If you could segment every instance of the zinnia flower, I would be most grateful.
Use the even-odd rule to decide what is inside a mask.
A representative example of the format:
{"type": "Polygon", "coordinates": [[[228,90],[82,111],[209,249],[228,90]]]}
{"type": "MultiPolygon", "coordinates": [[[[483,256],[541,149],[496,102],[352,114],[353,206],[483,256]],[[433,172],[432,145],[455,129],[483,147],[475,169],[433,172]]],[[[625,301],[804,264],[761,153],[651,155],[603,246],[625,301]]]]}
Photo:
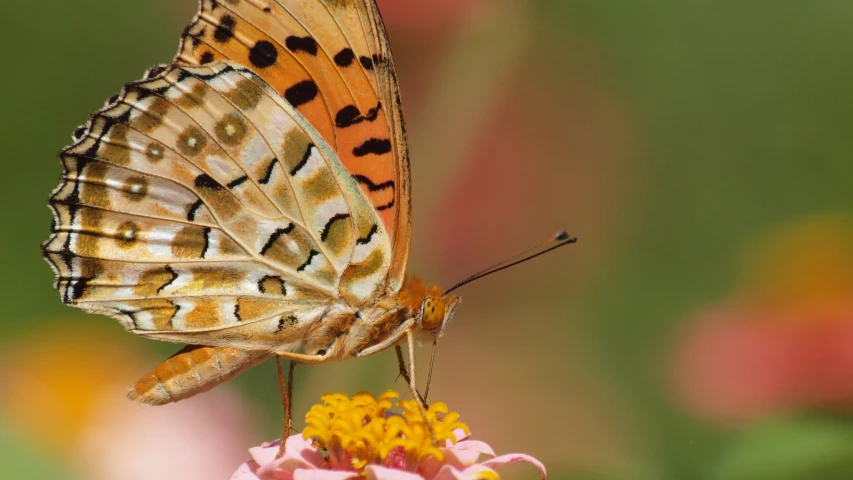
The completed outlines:
{"type": "Polygon", "coordinates": [[[276,458],[280,445],[279,440],[250,449],[252,459],[240,466],[231,480],[275,480],[306,479],[341,480],[358,478],[419,480],[482,479],[495,480],[499,478],[495,468],[513,462],[527,462],[537,468],[541,478],[545,478],[545,467],[537,460],[524,454],[510,454],[496,457],[494,451],[484,442],[466,439],[471,432],[455,412],[450,412],[443,402],[435,402],[428,408],[427,419],[439,446],[433,444],[431,434],[414,400],[395,402],[404,411],[400,415],[389,411],[398,393],[389,390],[377,398],[365,392],[350,397],[337,393],[321,396],[323,403],[314,405],[306,416],[307,425],[304,432],[287,438],[283,457],[276,458]],[[488,458],[479,462],[481,455],[488,458]]]}

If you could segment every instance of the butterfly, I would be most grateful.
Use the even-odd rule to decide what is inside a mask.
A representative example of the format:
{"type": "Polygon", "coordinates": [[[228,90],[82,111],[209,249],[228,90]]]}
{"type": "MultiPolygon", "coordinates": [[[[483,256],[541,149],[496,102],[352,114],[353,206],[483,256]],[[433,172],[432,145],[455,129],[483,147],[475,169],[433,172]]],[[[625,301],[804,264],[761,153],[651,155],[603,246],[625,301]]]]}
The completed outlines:
{"type": "MultiPolygon", "coordinates": [[[[182,400],[220,384],[272,357],[291,360],[290,381],[294,364],[315,364],[368,356],[395,346],[402,373],[417,398],[412,351],[415,337],[435,342],[453,316],[460,297],[406,274],[412,226],[409,156],[399,90],[387,35],[375,0],[201,0],[198,13],[184,31],[178,53],[172,63],[150,68],[141,80],[129,83],[73,133],[74,143],[59,153],[65,171],[49,202],[55,216],[50,237],[43,245],[43,254],[56,272],[56,286],[65,304],[116,318],[128,331],[144,337],[189,345],[142,377],[128,392],[129,398],[156,405],[182,400]],[[409,369],[405,368],[399,344],[409,345],[409,369]]],[[[563,234],[554,240],[561,245],[574,240],[563,234]]]]}

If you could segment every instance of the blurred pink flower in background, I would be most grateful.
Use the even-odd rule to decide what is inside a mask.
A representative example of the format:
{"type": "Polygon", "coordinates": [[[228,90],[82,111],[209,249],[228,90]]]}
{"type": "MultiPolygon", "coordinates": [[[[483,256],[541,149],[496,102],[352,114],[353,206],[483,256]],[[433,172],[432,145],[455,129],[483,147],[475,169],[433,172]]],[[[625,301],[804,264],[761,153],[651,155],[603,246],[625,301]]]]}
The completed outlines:
{"type": "Polygon", "coordinates": [[[675,381],[678,395],[690,411],[703,418],[730,423],[749,421],[776,413],[811,408],[853,411],[853,225],[841,219],[825,218],[812,220],[774,232],[748,252],[744,286],[736,297],[696,313],[680,341],[675,358],[675,381]]]}
{"type": "Polygon", "coordinates": [[[156,364],[132,347],[131,338],[114,327],[93,328],[81,323],[72,328],[55,326],[36,335],[18,338],[4,344],[0,358],[0,381],[4,392],[0,399],[0,423],[24,444],[32,446],[33,451],[68,465],[83,478],[91,480],[159,480],[201,478],[227,478],[243,457],[241,453],[253,436],[247,407],[227,386],[172,405],[153,407],[128,400],[124,394],[131,383],[156,364]]]}

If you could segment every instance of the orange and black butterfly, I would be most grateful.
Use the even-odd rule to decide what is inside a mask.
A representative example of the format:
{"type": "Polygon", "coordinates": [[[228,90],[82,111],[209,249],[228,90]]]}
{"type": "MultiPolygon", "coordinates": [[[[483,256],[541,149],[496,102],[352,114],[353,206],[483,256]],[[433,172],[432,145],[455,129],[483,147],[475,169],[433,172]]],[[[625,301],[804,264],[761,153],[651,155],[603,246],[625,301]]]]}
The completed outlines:
{"type": "MultiPolygon", "coordinates": [[[[415,337],[436,340],[452,316],[459,298],[405,274],[411,237],[410,171],[402,109],[388,40],[375,0],[202,0],[199,12],[185,31],[174,63],[151,68],[142,80],[128,84],[73,135],[75,143],[60,152],[65,174],[49,201],[56,215],[52,234],[42,249],[57,275],[56,285],[64,303],[117,318],[127,330],[142,336],[189,345],[138,381],[128,393],[131,398],[153,404],[170,403],[209,389],[276,355],[304,365],[361,357],[395,347],[415,396],[413,364],[406,372],[398,345],[415,337]]],[[[575,240],[562,234],[547,245],[551,249],[575,240]]]]}

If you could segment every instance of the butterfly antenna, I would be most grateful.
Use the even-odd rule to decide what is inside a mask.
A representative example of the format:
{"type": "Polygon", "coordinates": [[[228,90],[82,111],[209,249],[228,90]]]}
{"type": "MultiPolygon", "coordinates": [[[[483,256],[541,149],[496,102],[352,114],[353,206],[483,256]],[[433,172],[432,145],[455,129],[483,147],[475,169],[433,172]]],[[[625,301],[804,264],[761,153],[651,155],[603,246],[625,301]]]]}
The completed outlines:
{"type": "Polygon", "coordinates": [[[527,261],[566,245],[570,244],[577,243],[578,239],[563,231],[553,236],[544,242],[509,258],[472,275],[456,284],[445,292],[446,295],[466,284],[508,268],[527,261]]]}

